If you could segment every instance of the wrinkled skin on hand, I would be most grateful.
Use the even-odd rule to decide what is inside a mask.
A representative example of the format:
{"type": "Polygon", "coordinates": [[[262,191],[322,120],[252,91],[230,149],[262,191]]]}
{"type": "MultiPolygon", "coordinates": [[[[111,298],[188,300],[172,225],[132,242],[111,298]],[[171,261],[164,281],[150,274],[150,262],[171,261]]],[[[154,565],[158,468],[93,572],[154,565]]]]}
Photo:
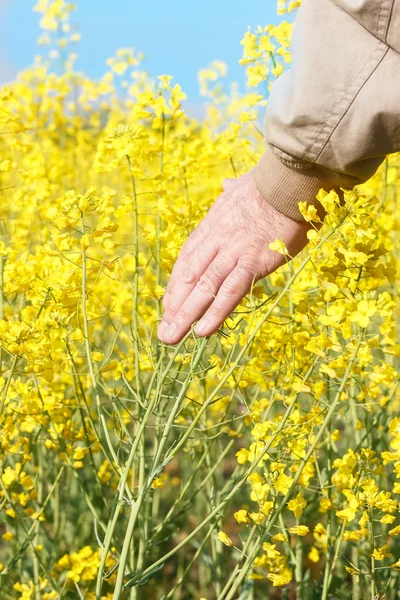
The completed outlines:
{"type": "Polygon", "coordinates": [[[279,213],[263,199],[257,189],[253,170],[239,178],[225,180],[222,193],[213,205],[206,216],[194,230],[183,246],[174,267],[163,298],[164,314],[158,329],[158,338],[168,344],[177,344],[190,329],[194,322],[198,320],[194,328],[196,335],[207,336],[216,331],[249,291],[255,282],[273,272],[286,261],[285,257],[267,247],[277,238],[282,239],[292,257],[301,251],[307,243],[308,222],[298,223],[279,213]]]}

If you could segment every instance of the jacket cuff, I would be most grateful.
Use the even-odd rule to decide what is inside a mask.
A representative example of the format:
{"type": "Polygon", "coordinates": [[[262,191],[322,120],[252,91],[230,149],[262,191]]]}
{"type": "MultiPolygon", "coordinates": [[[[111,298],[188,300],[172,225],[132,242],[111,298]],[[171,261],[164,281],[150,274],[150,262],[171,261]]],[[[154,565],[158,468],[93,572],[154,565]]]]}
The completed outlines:
{"type": "Polygon", "coordinates": [[[339,193],[341,187],[351,189],[356,185],[362,183],[354,177],[335,172],[314,163],[297,160],[293,162],[279,158],[269,146],[255,168],[255,179],[258,190],[263,198],[279,212],[293,220],[300,222],[305,221],[298,208],[298,202],[304,202],[315,205],[323,217],[324,212],[320,203],[315,199],[321,187],[326,191],[334,190],[339,193]]]}

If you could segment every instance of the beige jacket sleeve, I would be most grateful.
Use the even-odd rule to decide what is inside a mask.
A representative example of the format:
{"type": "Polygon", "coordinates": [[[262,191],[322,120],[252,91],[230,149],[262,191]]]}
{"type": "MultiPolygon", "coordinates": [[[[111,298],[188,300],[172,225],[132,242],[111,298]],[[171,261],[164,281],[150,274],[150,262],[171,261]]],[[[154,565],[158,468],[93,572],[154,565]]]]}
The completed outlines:
{"type": "Polygon", "coordinates": [[[315,197],[321,187],[328,189],[351,188],[371,178],[387,154],[400,151],[400,0],[303,0],[295,22],[292,41],[292,67],[275,81],[267,106],[265,124],[265,134],[267,149],[256,168],[256,182],[261,195],[280,212],[295,220],[302,221],[297,205],[300,200],[315,204],[315,197]]]}

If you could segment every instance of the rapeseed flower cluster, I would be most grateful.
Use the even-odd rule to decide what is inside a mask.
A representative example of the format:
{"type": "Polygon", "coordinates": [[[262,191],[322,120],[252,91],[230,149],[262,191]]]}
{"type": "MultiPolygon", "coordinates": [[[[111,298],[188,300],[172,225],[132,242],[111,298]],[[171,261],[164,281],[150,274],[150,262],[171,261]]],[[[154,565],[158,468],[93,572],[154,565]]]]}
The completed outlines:
{"type": "MultiPolygon", "coordinates": [[[[182,244],[221,191],[223,178],[241,175],[256,164],[264,148],[256,121],[266,103],[269,87],[289,63],[290,22],[245,32],[242,64],[247,68],[248,90],[224,90],[225,65],[217,61],[200,72],[199,81],[208,106],[204,120],[189,118],[184,109],[185,91],[166,74],[152,79],[143,69],[143,55],[127,47],[108,60],[104,76],[95,82],[73,69],[79,32],[72,22],[73,5],[62,0],[41,0],[37,5],[43,33],[39,41],[46,53],[0,92],[0,536],[0,597],[8,600],[184,598],[228,600],[238,597],[270,598],[328,598],[395,597],[400,569],[400,459],[398,299],[400,157],[392,155],[368,184],[345,194],[344,204],[334,192],[321,190],[318,196],[327,213],[322,228],[315,207],[300,202],[301,213],[311,224],[308,249],[255,287],[215,335],[200,341],[191,331],[177,347],[166,347],[155,338],[165,285],[182,244]]],[[[289,256],[282,240],[275,240],[270,248],[289,256]]],[[[299,4],[279,2],[280,12],[299,4]]]]}

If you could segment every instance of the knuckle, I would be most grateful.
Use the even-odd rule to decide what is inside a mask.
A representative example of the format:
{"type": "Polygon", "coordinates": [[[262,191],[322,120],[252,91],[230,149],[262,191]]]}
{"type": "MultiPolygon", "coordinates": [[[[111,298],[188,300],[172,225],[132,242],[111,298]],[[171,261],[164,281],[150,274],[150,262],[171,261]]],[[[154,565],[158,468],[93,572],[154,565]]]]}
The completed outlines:
{"type": "Polygon", "coordinates": [[[204,293],[210,293],[214,294],[215,293],[214,286],[211,280],[208,276],[208,275],[203,274],[200,278],[196,285],[197,289],[204,293]]]}
{"type": "Polygon", "coordinates": [[[181,272],[181,279],[183,283],[188,284],[192,284],[196,283],[198,279],[195,272],[194,272],[192,268],[188,267],[184,267],[181,272]]]}
{"type": "Polygon", "coordinates": [[[171,304],[167,306],[165,310],[165,316],[167,320],[170,319],[175,319],[176,316],[179,311],[180,307],[172,304],[171,304]]]}
{"type": "Polygon", "coordinates": [[[209,312],[212,316],[217,318],[218,320],[221,316],[221,311],[219,307],[217,305],[213,304],[212,304],[209,309],[209,312]]]}
{"type": "Polygon", "coordinates": [[[240,277],[237,275],[233,275],[228,279],[226,280],[222,286],[220,291],[222,295],[227,296],[233,296],[237,293],[240,280],[240,277]]]}
{"type": "Polygon", "coordinates": [[[260,271],[260,267],[258,258],[254,256],[250,255],[242,255],[238,260],[237,265],[239,269],[244,271],[248,274],[257,275],[260,271]]]}

